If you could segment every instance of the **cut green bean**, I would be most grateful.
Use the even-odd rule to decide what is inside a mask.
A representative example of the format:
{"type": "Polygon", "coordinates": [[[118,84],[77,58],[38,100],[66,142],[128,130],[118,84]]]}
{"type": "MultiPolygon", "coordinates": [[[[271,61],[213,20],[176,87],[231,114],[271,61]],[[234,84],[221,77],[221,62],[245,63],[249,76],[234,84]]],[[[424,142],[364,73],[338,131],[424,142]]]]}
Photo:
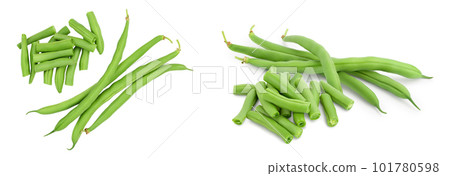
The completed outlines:
{"type": "Polygon", "coordinates": [[[83,39],[89,42],[90,43],[94,43],[96,40],[96,35],[90,31],[85,27],[81,24],[75,20],[74,19],[70,19],[69,22],[69,26],[72,28],[83,37],[83,39]]]}
{"type": "Polygon", "coordinates": [[[408,99],[416,108],[420,110],[420,109],[415,103],[412,99],[410,93],[406,87],[400,83],[387,76],[378,73],[373,71],[359,71],[357,72],[350,72],[350,75],[351,74],[362,79],[375,85],[392,93],[398,97],[404,99],[408,99]]]}
{"type": "Polygon", "coordinates": [[[319,106],[320,99],[320,95],[321,89],[320,82],[316,81],[310,81],[309,87],[311,91],[312,95],[313,93],[314,98],[316,101],[316,106],[319,106]]]}
{"type": "MultiPolygon", "coordinates": [[[[40,40],[46,38],[55,34],[56,32],[56,30],[54,26],[52,26],[48,28],[43,30],[38,33],[37,33],[26,39],[26,45],[27,45],[40,40]]],[[[22,47],[22,42],[21,42],[17,44],[17,46],[20,50],[22,47]]]]}
{"type": "Polygon", "coordinates": [[[317,103],[315,98],[311,91],[308,87],[307,83],[304,81],[302,76],[300,73],[296,73],[295,75],[295,79],[297,79],[291,81],[297,89],[306,99],[307,101],[311,103],[310,110],[308,114],[310,119],[313,120],[315,120],[319,118],[321,114],[318,106],[315,105],[319,103],[317,103]]]}
{"type": "Polygon", "coordinates": [[[359,95],[369,103],[374,106],[381,112],[385,114],[387,113],[383,111],[382,111],[379,105],[379,101],[375,93],[363,83],[359,80],[353,77],[346,73],[342,72],[340,72],[339,75],[341,80],[344,85],[348,87],[359,95]]]}
{"type": "Polygon", "coordinates": [[[79,63],[79,70],[88,70],[89,57],[90,53],[89,51],[82,49],[81,55],[79,63]]]}
{"type": "Polygon", "coordinates": [[[96,47],[96,44],[89,43],[89,42],[83,39],[76,37],[70,36],[59,34],[55,34],[54,37],[57,40],[71,40],[75,46],[79,47],[85,50],[87,50],[91,52],[94,52],[96,47]]]}
{"type": "Polygon", "coordinates": [[[296,88],[289,84],[285,84],[285,90],[283,90],[281,84],[280,75],[273,73],[272,73],[269,71],[268,70],[265,74],[263,79],[268,83],[273,86],[278,90],[284,95],[290,98],[291,98],[304,101],[306,100],[303,96],[297,93],[296,92],[296,88]],[[287,92],[282,92],[285,91],[287,92]]]}
{"type": "MultiPolygon", "coordinates": [[[[68,27],[66,26],[65,26],[59,30],[55,35],[59,34],[66,35],[70,34],[70,31],[68,27]]],[[[56,41],[57,39],[56,40],[54,36],[47,42],[50,43],[56,41]]]]}
{"type": "MultiPolygon", "coordinates": [[[[280,77],[281,85],[285,85],[289,84],[290,78],[290,73],[286,72],[282,72],[281,74],[280,72],[280,77]]],[[[290,111],[286,109],[281,109],[280,112],[281,116],[288,118],[292,117],[291,116],[291,111],[290,111]]]]}
{"type": "MultiPolygon", "coordinates": [[[[272,118],[283,127],[291,133],[294,137],[299,138],[301,135],[303,131],[303,129],[296,125],[286,118],[280,115],[272,118]]],[[[260,105],[256,107],[255,110],[263,115],[267,116],[267,114],[262,107],[260,105]]]]}
{"type": "Polygon", "coordinates": [[[348,97],[338,90],[327,83],[323,81],[320,81],[321,86],[324,91],[331,96],[332,100],[342,107],[347,110],[350,110],[352,107],[354,103],[354,101],[348,97]]]}
{"type": "Polygon", "coordinates": [[[271,103],[272,103],[278,107],[287,109],[293,112],[299,112],[308,113],[310,110],[310,104],[309,102],[301,101],[302,100],[288,98],[278,93],[279,92],[274,89],[268,88],[265,90],[268,92],[262,95],[264,99],[271,103]]]}
{"type": "Polygon", "coordinates": [[[269,117],[274,117],[279,115],[280,113],[278,107],[277,107],[273,104],[269,102],[264,99],[263,95],[267,93],[265,89],[266,89],[267,86],[265,82],[263,81],[261,81],[257,83],[256,82],[255,87],[256,92],[260,103],[266,112],[267,112],[269,117]]]}
{"type": "Polygon", "coordinates": [[[69,65],[66,70],[65,83],[65,85],[72,86],[73,86],[74,78],[75,73],[79,57],[80,57],[81,49],[82,48],[76,47],[74,49],[74,53],[72,57],[70,58],[72,59],[74,63],[73,65],[69,65]]]}
{"type": "Polygon", "coordinates": [[[59,40],[61,41],[57,41],[48,43],[40,43],[36,45],[36,51],[39,52],[46,52],[57,51],[69,49],[72,49],[74,46],[71,40],[59,40]]]}
{"type": "Polygon", "coordinates": [[[42,62],[38,64],[35,65],[35,71],[38,72],[39,72],[52,69],[54,68],[66,66],[70,65],[75,64],[72,59],[66,58],[58,58],[60,59],[56,59],[48,61],[42,62]]]}
{"type": "Polygon", "coordinates": [[[30,75],[30,67],[28,51],[27,42],[27,38],[25,34],[22,34],[21,51],[21,64],[22,76],[24,77],[30,75]]]}
{"type": "Polygon", "coordinates": [[[68,49],[64,50],[58,51],[44,53],[36,54],[34,57],[34,63],[42,62],[51,60],[64,57],[69,57],[73,55],[73,49],[68,49]]]}
{"type": "Polygon", "coordinates": [[[247,93],[246,98],[242,107],[240,111],[232,120],[235,124],[240,125],[244,122],[247,112],[249,112],[253,107],[257,99],[256,96],[256,91],[254,90],[250,90],[248,94],[247,93]]]}
{"type": "Polygon", "coordinates": [[[61,93],[63,88],[65,76],[66,67],[68,66],[63,66],[61,67],[57,67],[55,73],[55,85],[58,92],[59,93],[61,93]]]}
{"type": "Polygon", "coordinates": [[[38,40],[37,42],[33,42],[30,50],[30,72],[29,83],[30,85],[33,81],[36,73],[35,70],[35,65],[33,61],[34,59],[34,55],[37,54],[36,50],[36,46],[39,42],[38,40]]]}
{"type": "MultiPolygon", "coordinates": [[[[165,39],[171,40],[163,35],[159,35],[154,38],[143,45],[133,53],[126,59],[120,63],[114,75],[109,81],[111,83],[127,70],[130,66],[143,56],[146,52],[156,44],[165,39]]],[[[76,105],[87,96],[87,95],[94,86],[92,86],[75,96],[69,99],[62,102],[44,107],[37,110],[32,110],[27,113],[35,112],[41,114],[51,114],[63,111],[68,109],[76,105]]],[[[152,61],[151,63],[157,62],[163,64],[167,62],[166,60],[158,60],[156,61],[152,61]]]]}
{"type": "Polygon", "coordinates": [[[52,80],[53,76],[54,69],[53,68],[48,70],[43,71],[44,75],[43,73],[44,79],[44,84],[51,85],[52,85],[53,79],[52,80]]]}
{"type": "Polygon", "coordinates": [[[304,127],[306,124],[305,116],[304,113],[297,112],[293,112],[293,116],[294,124],[300,127],[304,127]]]}
{"type": "Polygon", "coordinates": [[[104,43],[100,27],[97,20],[95,15],[94,12],[91,11],[86,14],[88,19],[91,31],[96,35],[96,43],[97,51],[100,53],[98,54],[102,54],[104,50],[104,43]]]}
{"type": "Polygon", "coordinates": [[[338,122],[338,118],[335,107],[333,103],[332,99],[329,94],[325,93],[324,93],[320,95],[321,102],[325,112],[325,114],[327,121],[327,125],[331,127],[335,126],[338,122]]]}
{"type": "Polygon", "coordinates": [[[247,95],[250,90],[254,89],[254,85],[250,84],[238,84],[233,87],[233,94],[238,95],[247,95]]]}
{"type": "Polygon", "coordinates": [[[286,129],[276,122],[276,121],[269,117],[265,116],[260,113],[253,111],[249,111],[247,114],[247,118],[256,123],[262,126],[263,126],[274,133],[281,137],[286,144],[288,144],[292,141],[293,137],[293,135],[286,129]]]}

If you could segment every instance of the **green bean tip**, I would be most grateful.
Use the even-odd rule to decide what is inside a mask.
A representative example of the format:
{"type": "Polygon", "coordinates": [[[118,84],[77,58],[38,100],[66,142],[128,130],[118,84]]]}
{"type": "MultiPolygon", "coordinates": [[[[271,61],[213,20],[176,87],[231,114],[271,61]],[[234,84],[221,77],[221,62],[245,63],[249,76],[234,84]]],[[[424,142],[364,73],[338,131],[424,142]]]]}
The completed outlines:
{"type": "Polygon", "coordinates": [[[381,113],[386,114],[388,114],[386,112],[382,110],[378,105],[377,108],[381,113]]]}
{"type": "Polygon", "coordinates": [[[49,133],[43,136],[45,137],[55,132],[55,130],[54,130],[49,133]]]}
{"type": "Polygon", "coordinates": [[[412,99],[411,97],[406,98],[419,110],[421,110],[418,106],[412,99]]]}
{"type": "Polygon", "coordinates": [[[126,19],[125,17],[126,21],[129,21],[129,16],[127,8],[126,10],[126,19]]]}
{"type": "Polygon", "coordinates": [[[432,79],[434,77],[423,75],[422,74],[422,78],[427,79],[432,79]]]}
{"type": "Polygon", "coordinates": [[[177,38],[176,42],[177,41],[178,46],[177,50],[181,50],[181,48],[179,40],[177,38]]]}
{"type": "Polygon", "coordinates": [[[171,39],[163,35],[163,40],[167,39],[170,43],[173,43],[171,39]]]}
{"type": "Polygon", "coordinates": [[[37,112],[37,110],[31,110],[33,111],[29,111],[25,114],[28,115],[30,113],[37,112]]]}
{"type": "Polygon", "coordinates": [[[232,120],[235,124],[240,125],[243,123],[239,120],[235,119],[232,120]]]}
{"type": "Polygon", "coordinates": [[[285,32],[281,37],[282,39],[287,36],[288,29],[286,29],[285,32]]]}

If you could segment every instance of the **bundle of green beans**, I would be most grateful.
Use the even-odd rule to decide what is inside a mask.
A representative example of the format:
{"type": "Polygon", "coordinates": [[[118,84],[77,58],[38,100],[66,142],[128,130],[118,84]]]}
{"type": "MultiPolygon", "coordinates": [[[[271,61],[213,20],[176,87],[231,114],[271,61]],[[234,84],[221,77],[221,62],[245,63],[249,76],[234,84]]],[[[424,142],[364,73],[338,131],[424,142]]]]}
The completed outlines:
{"type": "Polygon", "coordinates": [[[422,78],[429,79],[433,78],[423,75],[417,67],[406,63],[390,59],[378,57],[353,57],[340,59],[331,57],[322,45],[309,38],[298,35],[287,36],[287,30],[282,37],[282,41],[296,43],[307,51],[294,49],[265,40],[255,35],[252,25],[248,38],[263,48],[257,48],[233,44],[226,39],[224,32],[222,34],[227,47],[231,50],[251,57],[235,57],[242,62],[269,69],[264,76],[264,80],[254,85],[248,84],[235,85],[233,92],[236,95],[247,95],[244,104],[240,112],[232,121],[240,126],[246,118],[263,126],[280,136],[286,143],[290,143],[293,137],[299,137],[306,123],[304,114],[308,114],[310,120],[317,120],[321,115],[318,104],[322,104],[328,127],[333,127],[339,122],[334,103],[348,111],[352,108],[354,101],[343,93],[341,85],[345,86],[356,93],[366,101],[378,109],[381,113],[385,113],[380,107],[377,95],[359,79],[369,82],[391,93],[400,98],[409,100],[416,108],[420,110],[413,100],[407,88],[396,80],[375,71],[382,71],[396,74],[413,79],[422,78]],[[315,74],[325,77],[325,81],[312,80],[309,84],[302,77],[302,73],[315,74]],[[286,66],[289,70],[296,69],[296,73],[284,72],[286,66]],[[253,109],[258,98],[261,105],[253,109]],[[292,115],[293,121],[288,120],[292,115]]]}
{"type": "Polygon", "coordinates": [[[86,15],[88,19],[90,27],[90,31],[85,27],[73,19],[69,20],[69,26],[82,36],[82,39],[77,37],[68,36],[70,33],[69,27],[65,26],[57,32],[56,31],[54,25],[28,38],[23,33],[21,43],[18,44],[19,49],[22,49],[21,58],[22,76],[29,76],[29,84],[33,82],[36,72],[44,72],[44,83],[48,85],[52,85],[53,72],[55,69],[55,75],[54,77],[56,90],[61,93],[64,84],[69,86],[73,86],[75,70],[78,62],[79,62],[79,70],[88,70],[89,52],[94,52],[97,47],[99,54],[102,54],[104,49],[104,43],[100,28],[95,15],[93,12],[88,12],[86,15]],[[52,36],[48,43],[40,43],[40,40],[44,39],[51,36],[52,36]],[[28,45],[31,44],[30,52],[28,54],[28,45]]]}
{"type": "MultiPolygon", "coordinates": [[[[148,50],[161,41],[166,39],[173,43],[170,39],[162,35],[157,36],[139,48],[125,60],[121,62],[127,39],[129,23],[129,17],[127,11],[125,27],[121,36],[117,44],[116,50],[110,63],[105,72],[98,82],[81,93],[70,99],[57,104],[52,105],[28,112],[34,112],[42,114],[51,114],[63,111],[68,109],[74,107],[70,112],[59,121],[51,132],[46,135],[46,136],[58,131],[63,130],[73,122],[77,120],[72,133],[72,146],[69,150],[73,149],[77,143],[83,131],[87,133],[91,132],[108,119],[138,90],[153,80],[165,73],[170,71],[185,70],[192,70],[181,64],[165,64],[169,61],[176,57],[180,52],[180,44],[177,39],[178,48],[174,51],[160,58],[139,67],[118,79],[125,71],[148,51],[148,50]],[[90,127],[85,128],[90,119],[95,112],[99,108],[119,92],[121,93],[100,115],[90,127]]],[[[86,37],[86,42],[94,39],[86,37]]]]}

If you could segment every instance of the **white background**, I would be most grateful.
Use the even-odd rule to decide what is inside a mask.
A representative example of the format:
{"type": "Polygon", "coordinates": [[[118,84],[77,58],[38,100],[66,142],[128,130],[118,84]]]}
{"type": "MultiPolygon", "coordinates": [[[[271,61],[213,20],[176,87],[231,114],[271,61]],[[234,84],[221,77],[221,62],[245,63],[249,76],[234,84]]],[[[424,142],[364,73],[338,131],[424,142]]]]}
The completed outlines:
{"type": "MultiPolygon", "coordinates": [[[[359,167],[369,167],[367,171],[358,170],[358,175],[383,175],[371,173],[372,162],[438,162],[441,170],[431,175],[448,175],[450,171],[448,135],[449,83],[450,14],[448,1],[364,1],[350,0],[334,1],[330,0],[288,1],[244,1],[240,0],[216,1],[158,1],[152,0],[99,2],[95,1],[3,1],[0,7],[2,26],[1,102],[0,133],[0,175],[151,175],[267,175],[267,164],[319,164],[323,161],[329,164],[355,164],[359,167]],[[240,127],[230,121],[238,112],[245,98],[230,94],[228,88],[236,83],[254,83],[259,80],[258,75],[248,78],[243,74],[242,65],[233,56],[243,56],[228,50],[220,33],[224,29],[229,41],[238,44],[256,46],[247,38],[248,30],[254,23],[256,35],[277,43],[282,43],[280,36],[289,27],[290,33],[307,36],[322,44],[333,57],[374,56],[392,58],[415,65],[426,75],[435,76],[430,80],[411,80],[394,75],[394,78],[407,86],[416,102],[423,110],[418,111],[410,103],[369,84],[380,100],[381,106],[389,114],[382,114],[347,89],[343,90],[357,102],[349,112],[338,107],[339,124],[332,128],[327,126],[323,117],[315,121],[308,121],[301,138],[293,140],[290,145],[285,144],[275,135],[248,120],[240,127]],[[133,51],[156,35],[163,34],[181,41],[182,53],[170,63],[181,63],[200,71],[205,71],[204,66],[210,66],[222,73],[217,76],[219,84],[209,83],[210,87],[220,85],[214,89],[208,89],[203,86],[200,94],[193,93],[192,87],[201,83],[192,81],[193,72],[171,72],[172,89],[151,103],[142,98],[133,97],[105,123],[89,135],[83,135],[74,151],[65,150],[71,146],[72,124],[65,130],[43,138],[67,112],[44,116],[36,114],[24,115],[27,111],[62,101],[77,94],[97,81],[111,60],[117,41],[123,29],[126,7],[130,15],[130,25],[128,41],[124,56],[130,55],[133,51]],[[20,51],[16,47],[22,33],[31,35],[51,25],[58,29],[68,24],[68,19],[73,18],[87,26],[86,12],[93,10],[100,24],[105,42],[105,51],[103,55],[91,54],[88,71],[76,72],[74,87],[65,86],[60,95],[54,87],[42,84],[42,73],[38,73],[33,84],[28,86],[28,78],[22,78],[20,68],[20,51]],[[237,70],[237,81],[228,81],[229,68],[237,70]]],[[[148,52],[145,57],[154,59],[174,50],[177,46],[164,40],[148,52]]],[[[213,75],[207,75],[202,78],[207,81],[213,81],[213,75]]],[[[151,89],[147,88],[138,92],[143,95],[151,89]]],[[[155,86],[161,85],[164,79],[160,78],[155,86]]],[[[105,106],[92,117],[97,118],[105,106]]],[[[141,60],[132,68],[145,62],[141,60]]],[[[256,67],[248,67],[254,72],[256,67]]]]}

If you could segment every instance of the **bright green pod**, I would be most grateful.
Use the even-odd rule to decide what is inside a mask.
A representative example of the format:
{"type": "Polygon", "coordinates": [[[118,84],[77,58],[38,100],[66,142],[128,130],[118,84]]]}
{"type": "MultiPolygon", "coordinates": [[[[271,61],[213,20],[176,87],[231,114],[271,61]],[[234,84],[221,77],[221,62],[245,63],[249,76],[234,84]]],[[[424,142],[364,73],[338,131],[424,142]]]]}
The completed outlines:
{"type": "Polygon", "coordinates": [[[321,89],[320,82],[316,81],[310,81],[309,87],[313,96],[316,101],[316,106],[319,106],[320,98],[321,89]]]}
{"type": "Polygon", "coordinates": [[[320,95],[320,99],[325,112],[325,114],[327,121],[327,125],[331,127],[335,126],[338,122],[338,118],[335,107],[333,103],[332,99],[330,95],[326,93],[324,93],[320,95]]]}
{"type": "Polygon", "coordinates": [[[257,83],[256,82],[255,87],[256,92],[260,103],[266,112],[267,112],[269,117],[274,117],[280,115],[279,108],[277,107],[273,104],[269,102],[264,99],[263,95],[267,93],[265,89],[268,87],[264,81],[261,81],[257,83]]]}
{"type": "Polygon", "coordinates": [[[68,49],[72,49],[74,46],[71,40],[59,40],[61,41],[57,41],[48,43],[40,43],[36,45],[36,51],[39,52],[48,52],[64,50],[68,49]]]}
{"type": "MultiPolygon", "coordinates": [[[[44,29],[44,30],[37,33],[33,35],[26,39],[26,47],[27,45],[40,40],[46,38],[55,34],[56,32],[56,30],[54,26],[50,26],[49,28],[44,29]]],[[[21,42],[17,44],[17,46],[20,50],[22,47],[22,42],[21,42]]]]}
{"type": "Polygon", "coordinates": [[[293,113],[292,117],[293,115],[294,124],[300,127],[304,127],[306,124],[305,115],[304,113],[294,112],[293,113]]]}
{"type": "Polygon", "coordinates": [[[249,112],[253,107],[257,99],[256,94],[256,90],[252,89],[254,90],[250,90],[248,94],[247,94],[243,105],[240,111],[232,120],[235,124],[240,125],[242,124],[245,119],[247,112],[249,112]]]}
{"type": "Polygon", "coordinates": [[[66,66],[74,64],[72,59],[66,58],[58,58],[60,59],[56,59],[48,61],[42,62],[40,63],[35,65],[35,71],[38,72],[39,72],[52,69],[54,68],[66,66]]]}
{"type": "Polygon", "coordinates": [[[69,26],[82,36],[84,40],[88,41],[90,43],[94,43],[96,40],[96,35],[94,34],[81,24],[75,20],[74,19],[70,19],[69,22],[69,26]]]}
{"type": "Polygon", "coordinates": [[[34,63],[42,62],[51,60],[64,57],[69,57],[73,55],[73,50],[72,48],[70,49],[63,50],[50,52],[44,53],[42,53],[34,55],[34,63]]]}
{"type": "MultiPolygon", "coordinates": [[[[44,84],[51,85],[52,85],[53,69],[49,69],[51,70],[47,70],[43,72],[44,84]]],[[[70,31],[67,26],[65,26],[59,30],[55,35],[67,35],[71,32],[70,31]]],[[[54,36],[47,42],[50,43],[56,41],[55,37],[54,36]]]]}
{"type": "Polygon", "coordinates": [[[55,35],[66,35],[70,34],[70,31],[68,27],[66,26],[65,26],[59,30],[56,34],[55,33],[53,37],[51,37],[51,39],[47,42],[50,43],[55,41],[58,39],[55,39],[55,35]]]}
{"type": "Polygon", "coordinates": [[[298,94],[295,88],[296,87],[294,87],[288,83],[282,85],[280,75],[268,71],[264,74],[264,78],[262,79],[268,83],[273,86],[284,95],[290,98],[296,99],[304,101],[306,100],[302,95],[298,94]]]}
{"type": "Polygon", "coordinates": [[[82,39],[75,37],[70,37],[75,46],[82,48],[84,50],[86,50],[90,52],[94,52],[96,47],[96,44],[92,44],[83,39],[82,39]]]}
{"type": "Polygon", "coordinates": [[[316,106],[318,103],[311,91],[308,87],[307,83],[304,81],[302,76],[300,73],[296,73],[294,76],[294,78],[296,78],[291,80],[291,84],[293,84],[293,86],[297,88],[297,89],[307,101],[311,103],[310,110],[308,114],[310,119],[313,120],[317,120],[320,116],[321,114],[318,106],[316,106]]]}
{"type": "Polygon", "coordinates": [[[68,66],[60,66],[62,67],[57,67],[55,71],[55,86],[59,94],[60,93],[61,93],[63,88],[65,76],[66,67],[68,66]]]}
{"type": "Polygon", "coordinates": [[[24,77],[30,75],[30,67],[28,51],[27,43],[27,39],[25,34],[22,34],[21,51],[21,64],[22,76],[24,77]]]}
{"type": "Polygon", "coordinates": [[[78,61],[80,56],[81,50],[81,48],[77,47],[74,48],[74,53],[72,57],[70,58],[72,59],[74,63],[73,65],[69,65],[66,70],[65,83],[65,85],[72,86],[73,86],[74,81],[74,77],[78,61]]]}
{"type": "Polygon", "coordinates": [[[267,87],[266,92],[268,92],[262,95],[264,99],[273,104],[281,108],[284,108],[289,110],[293,112],[299,112],[308,113],[310,110],[310,104],[309,102],[301,101],[302,100],[288,98],[282,95],[275,89],[268,88],[267,87]]]}
{"type": "MultiPolygon", "coordinates": [[[[303,129],[296,125],[286,118],[280,115],[279,116],[273,117],[272,118],[279,124],[290,132],[294,137],[299,138],[301,135],[303,131],[303,129]]],[[[262,106],[258,105],[255,109],[255,110],[263,115],[267,116],[267,114],[264,110],[262,106]]]]}
{"type": "MultiPolygon", "coordinates": [[[[282,72],[281,74],[280,72],[280,77],[281,85],[289,84],[290,78],[291,80],[290,75],[290,73],[286,72],[282,72]]],[[[291,111],[282,108],[280,111],[281,116],[288,118],[292,117],[291,116],[291,111]]]]}
{"type": "Polygon", "coordinates": [[[233,87],[233,94],[236,95],[247,95],[250,90],[254,89],[254,85],[250,84],[238,84],[233,87]]]}
{"type": "Polygon", "coordinates": [[[279,124],[274,120],[273,119],[262,114],[254,111],[249,111],[246,116],[247,116],[247,118],[256,123],[262,126],[281,137],[286,144],[288,144],[292,141],[293,137],[293,135],[286,129],[279,124]]]}
{"type": "Polygon", "coordinates": [[[34,59],[34,55],[38,53],[36,50],[36,46],[39,42],[38,40],[37,42],[33,42],[30,50],[30,72],[29,83],[30,85],[33,81],[36,73],[35,69],[35,65],[33,61],[34,59]]]}
{"type": "Polygon", "coordinates": [[[320,81],[322,89],[328,94],[331,96],[332,100],[342,107],[347,110],[350,110],[352,107],[354,103],[354,101],[332,86],[324,81],[320,81]]]}
{"type": "Polygon", "coordinates": [[[100,53],[98,54],[102,54],[104,50],[104,43],[100,27],[97,20],[95,15],[94,12],[91,11],[86,14],[86,15],[88,19],[91,31],[96,35],[96,42],[97,51],[100,53]]]}
{"type": "Polygon", "coordinates": [[[89,57],[90,53],[89,51],[82,49],[81,56],[79,60],[80,60],[79,63],[79,70],[88,70],[89,57]]]}

